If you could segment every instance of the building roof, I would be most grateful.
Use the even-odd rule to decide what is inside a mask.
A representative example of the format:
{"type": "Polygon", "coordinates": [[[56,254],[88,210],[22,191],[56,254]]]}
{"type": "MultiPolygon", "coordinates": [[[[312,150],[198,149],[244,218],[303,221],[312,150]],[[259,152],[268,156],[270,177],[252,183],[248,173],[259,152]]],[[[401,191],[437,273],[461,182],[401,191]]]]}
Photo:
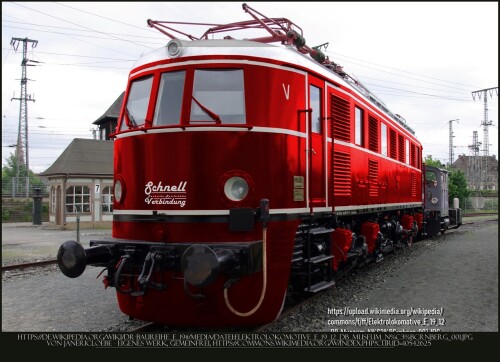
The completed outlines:
{"type": "MultiPolygon", "coordinates": [[[[488,164],[488,169],[489,173],[498,173],[498,161],[495,155],[488,156],[476,156],[478,161],[482,164],[484,164],[484,158],[487,157],[486,160],[488,164]]],[[[475,156],[459,155],[457,159],[453,164],[456,168],[465,171],[469,166],[470,162],[474,161],[475,156]]]]}
{"type": "Polygon", "coordinates": [[[57,159],[48,169],[41,173],[41,176],[72,175],[87,175],[92,176],[96,175],[109,176],[113,176],[113,141],[86,139],[81,139],[75,138],[57,159]]]}
{"type": "Polygon", "coordinates": [[[108,109],[104,114],[95,121],[92,124],[99,125],[111,119],[116,120],[118,119],[121,108],[123,101],[125,90],[115,101],[108,109]]]}

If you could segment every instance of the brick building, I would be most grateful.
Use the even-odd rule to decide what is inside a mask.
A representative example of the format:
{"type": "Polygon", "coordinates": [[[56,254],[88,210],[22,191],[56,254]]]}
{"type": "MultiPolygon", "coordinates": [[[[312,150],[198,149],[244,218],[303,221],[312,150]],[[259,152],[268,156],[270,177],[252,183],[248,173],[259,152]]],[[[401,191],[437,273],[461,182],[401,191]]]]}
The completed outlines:
{"type": "Polygon", "coordinates": [[[466,176],[467,182],[470,190],[498,190],[498,161],[495,155],[486,157],[484,156],[479,156],[475,157],[473,156],[459,155],[457,160],[452,165],[457,169],[463,171],[466,176]]]}

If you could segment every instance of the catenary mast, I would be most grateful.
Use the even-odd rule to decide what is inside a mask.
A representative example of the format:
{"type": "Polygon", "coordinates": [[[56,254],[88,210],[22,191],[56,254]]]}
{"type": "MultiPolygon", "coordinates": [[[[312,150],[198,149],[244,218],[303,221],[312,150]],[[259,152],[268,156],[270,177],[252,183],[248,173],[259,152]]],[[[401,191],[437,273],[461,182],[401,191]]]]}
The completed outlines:
{"type": "Polygon", "coordinates": [[[20,100],[20,106],[19,117],[18,136],[16,150],[17,169],[16,171],[17,183],[18,185],[22,176],[26,177],[26,196],[29,196],[29,157],[28,134],[28,101],[35,101],[31,96],[27,94],[27,84],[28,80],[27,75],[27,66],[33,66],[33,64],[27,64],[31,61],[27,57],[27,51],[28,43],[32,43],[32,49],[37,46],[38,41],[26,38],[12,38],[11,44],[16,52],[21,42],[23,46],[22,72],[21,81],[21,93],[19,98],[14,97],[10,100],[20,100]],[[22,170],[21,165],[24,165],[24,170],[22,170]],[[21,173],[25,173],[25,175],[21,175],[21,173]]]}

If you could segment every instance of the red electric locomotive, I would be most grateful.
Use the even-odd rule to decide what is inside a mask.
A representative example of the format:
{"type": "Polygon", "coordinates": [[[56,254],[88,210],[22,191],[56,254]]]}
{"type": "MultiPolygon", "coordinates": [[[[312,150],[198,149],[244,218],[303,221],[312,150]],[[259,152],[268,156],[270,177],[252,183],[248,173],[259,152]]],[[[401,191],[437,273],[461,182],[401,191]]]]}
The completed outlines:
{"type": "Polygon", "coordinates": [[[422,146],[402,117],[390,112],[382,102],[322,53],[321,47],[308,47],[299,27],[285,18],[268,18],[243,4],[243,8],[254,20],[222,25],[215,25],[198,38],[183,33],[189,40],[177,39],[169,23],[149,20],[148,24],[171,38],[167,45],[143,56],[131,71],[114,142],[114,207],[112,239],[92,241],[88,249],[73,241],[64,242],[58,253],[59,266],[65,275],[77,278],[88,264],[107,267],[104,284],[115,287],[119,306],[123,313],[137,319],[172,325],[211,326],[252,325],[270,322],[278,317],[288,294],[319,291],[334,285],[335,279],[352,268],[381,259],[399,245],[410,244],[415,236],[425,233],[422,175],[422,146]],[[208,39],[219,33],[245,29],[265,29],[267,36],[244,40],[226,36],[222,39],[208,39]]]}

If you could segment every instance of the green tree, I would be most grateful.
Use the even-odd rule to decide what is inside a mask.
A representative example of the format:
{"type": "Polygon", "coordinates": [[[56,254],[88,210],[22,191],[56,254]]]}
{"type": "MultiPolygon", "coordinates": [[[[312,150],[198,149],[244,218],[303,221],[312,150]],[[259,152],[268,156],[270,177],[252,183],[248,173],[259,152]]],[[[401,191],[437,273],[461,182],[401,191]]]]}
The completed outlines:
{"type": "MultiPolygon", "coordinates": [[[[13,186],[12,178],[17,177],[17,167],[18,161],[16,156],[12,153],[5,159],[8,164],[2,167],[2,194],[11,195],[13,186]]],[[[43,188],[45,186],[43,182],[30,169],[28,175],[29,179],[30,189],[37,187],[43,188]]],[[[25,177],[27,176],[25,163],[19,166],[19,173],[20,177],[25,177]]],[[[24,192],[25,190],[20,191],[24,192]]]]}
{"type": "Polygon", "coordinates": [[[466,199],[470,196],[470,192],[467,186],[467,181],[464,173],[460,170],[452,170],[449,176],[449,198],[450,206],[453,205],[453,199],[458,198],[460,202],[460,205],[465,205],[466,199]]]}
{"type": "Polygon", "coordinates": [[[442,169],[446,168],[444,167],[446,166],[442,164],[441,161],[437,160],[433,160],[432,155],[427,155],[424,159],[424,164],[442,169]]]}

